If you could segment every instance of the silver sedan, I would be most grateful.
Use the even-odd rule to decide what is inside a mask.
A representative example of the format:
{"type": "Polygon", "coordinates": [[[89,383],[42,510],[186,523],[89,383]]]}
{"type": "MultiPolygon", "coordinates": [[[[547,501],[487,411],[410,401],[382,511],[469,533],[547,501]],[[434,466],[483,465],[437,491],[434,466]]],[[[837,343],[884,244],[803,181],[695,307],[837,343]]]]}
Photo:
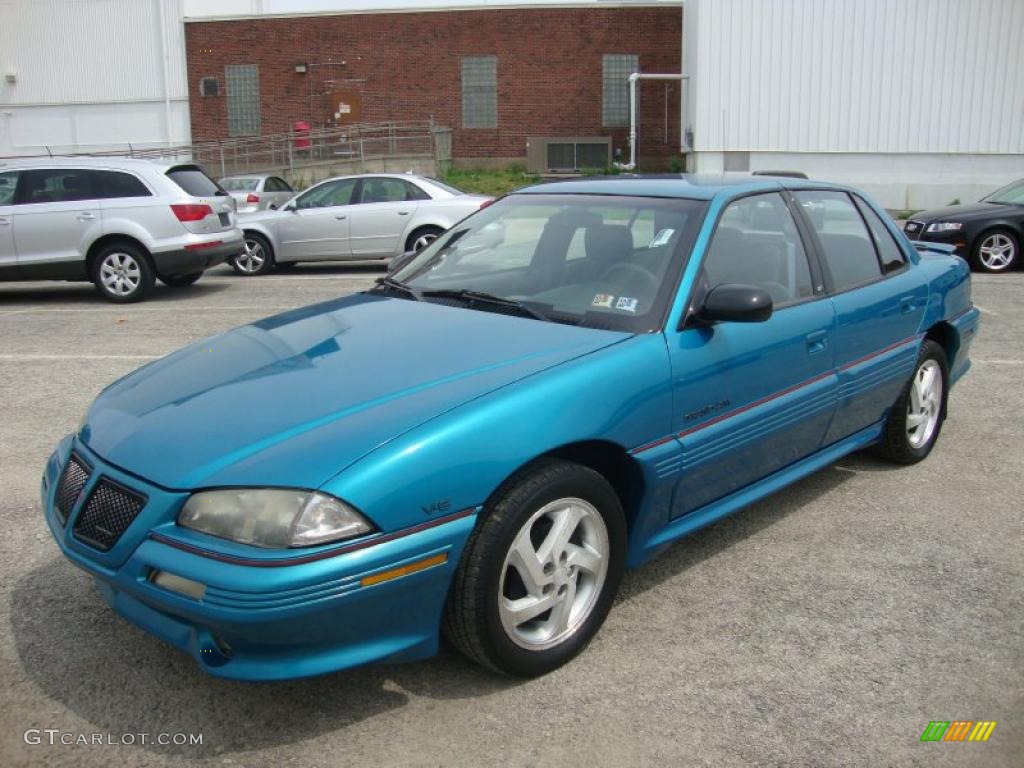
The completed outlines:
{"type": "Polygon", "coordinates": [[[238,214],[281,207],[296,194],[292,187],[279,176],[267,175],[253,175],[251,176],[229,176],[219,180],[220,185],[236,200],[238,214]]]}
{"type": "Polygon", "coordinates": [[[328,179],[302,192],[280,208],[239,216],[239,222],[245,235],[246,251],[231,262],[236,272],[242,275],[256,275],[268,273],[276,266],[302,262],[348,260],[389,260],[404,253],[418,250],[463,218],[486,205],[493,198],[468,194],[436,180],[411,174],[362,174],[328,179]]]}

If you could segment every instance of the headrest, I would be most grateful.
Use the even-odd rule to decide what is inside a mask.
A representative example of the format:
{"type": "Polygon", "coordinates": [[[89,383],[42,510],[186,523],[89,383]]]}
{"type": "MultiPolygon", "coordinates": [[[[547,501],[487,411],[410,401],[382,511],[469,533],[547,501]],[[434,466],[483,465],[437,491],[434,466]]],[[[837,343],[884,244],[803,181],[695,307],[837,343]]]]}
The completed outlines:
{"type": "Polygon", "coordinates": [[[624,225],[616,225],[602,224],[585,229],[585,246],[587,257],[603,264],[631,257],[633,250],[633,241],[630,229],[624,225]]]}

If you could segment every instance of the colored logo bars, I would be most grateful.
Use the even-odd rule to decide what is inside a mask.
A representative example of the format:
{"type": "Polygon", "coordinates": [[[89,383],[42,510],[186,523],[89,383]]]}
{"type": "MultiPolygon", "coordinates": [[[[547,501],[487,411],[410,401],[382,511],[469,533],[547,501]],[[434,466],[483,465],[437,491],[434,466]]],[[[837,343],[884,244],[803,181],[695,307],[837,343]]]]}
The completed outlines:
{"type": "Polygon", "coordinates": [[[920,741],[987,741],[996,725],[996,721],[930,721],[921,736],[920,741]]]}

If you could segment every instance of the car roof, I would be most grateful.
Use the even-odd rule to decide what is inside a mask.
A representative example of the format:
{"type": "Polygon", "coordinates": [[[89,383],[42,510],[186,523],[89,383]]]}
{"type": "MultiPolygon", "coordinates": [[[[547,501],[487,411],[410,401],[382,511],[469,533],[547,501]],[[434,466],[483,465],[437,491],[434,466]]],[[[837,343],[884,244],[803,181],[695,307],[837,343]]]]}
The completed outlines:
{"type": "Polygon", "coordinates": [[[164,170],[179,166],[192,166],[197,164],[192,161],[171,162],[166,159],[149,159],[131,158],[119,156],[55,156],[51,157],[30,157],[20,158],[14,157],[0,159],[0,169],[9,168],[13,169],[41,167],[65,166],[71,168],[117,168],[143,170],[151,169],[164,170]]]}
{"type": "Polygon", "coordinates": [[[584,194],[625,196],[681,198],[709,200],[722,193],[733,196],[751,192],[778,190],[782,188],[791,189],[824,188],[847,189],[843,186],[825,182],[792,178],[740,175],[648,174],[643,175],[617,175],[548,182],[518,190],[513,194],[584,194]]]}

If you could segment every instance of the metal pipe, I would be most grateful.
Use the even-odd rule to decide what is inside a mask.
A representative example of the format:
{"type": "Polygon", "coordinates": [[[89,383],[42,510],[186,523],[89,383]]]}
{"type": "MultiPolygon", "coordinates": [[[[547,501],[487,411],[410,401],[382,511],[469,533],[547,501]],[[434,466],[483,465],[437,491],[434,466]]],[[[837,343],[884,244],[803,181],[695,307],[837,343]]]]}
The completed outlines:
{"type": "Polygon", "coordinates": [[[168,147],[173,146],[172,133],[172,118],[171,99],[169,81],[169,53],[167,43],[164,0],[157,0],[157,12],[159,20],[159,29],[162,66],[165,127],[168,147]]]}
{"type": "Polygon", "coordinates": [[[635,72],[629,75],[629,93],[630,115],[629,138],[630,160],[625,164],[616,163],[616,167],[625,170],[634,170],[636,166],[637,144],[637,81],[642,80],[662,80],[685,81],[689,79],[689,75],[677,74],[653,73],[643,73],[635,72]]]}

